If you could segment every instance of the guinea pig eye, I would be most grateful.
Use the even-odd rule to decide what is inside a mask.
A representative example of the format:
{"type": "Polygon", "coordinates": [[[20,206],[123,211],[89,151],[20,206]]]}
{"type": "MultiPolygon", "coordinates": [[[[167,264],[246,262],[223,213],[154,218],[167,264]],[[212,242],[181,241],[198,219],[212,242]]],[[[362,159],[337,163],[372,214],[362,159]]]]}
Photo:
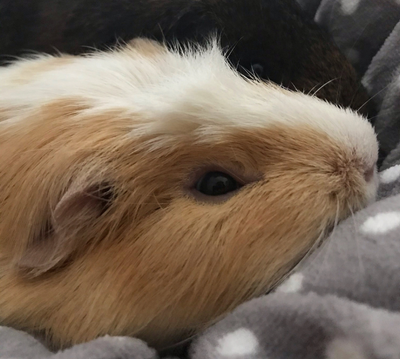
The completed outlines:
{"type": "Polygon", "coordinates": [[[201,193],[208,196],[221,196],[239,189],[241,187],[238,182],[229,175],[225,173],[215,171],[213,172],[209,172],[207,173],[197,181],[195,188],[201,193]]]}
{"type": "Polygon", "coordinates": [[[264,67],[259,63],[254,63],[256,64],[252,64],[251,67],[252,72],[260,77],[262,77],[264,71],[264,67]]]}

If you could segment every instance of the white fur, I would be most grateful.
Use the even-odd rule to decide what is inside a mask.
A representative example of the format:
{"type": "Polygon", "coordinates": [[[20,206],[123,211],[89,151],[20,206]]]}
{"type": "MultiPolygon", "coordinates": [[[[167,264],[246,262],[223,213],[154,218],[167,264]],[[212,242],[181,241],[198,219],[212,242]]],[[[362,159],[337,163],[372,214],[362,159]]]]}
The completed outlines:
{"type": "Polygon", "coordinates": [[[293,128],[309,126],[326,134],[337,141],[338,145],[351,147],[363,160],[367,166],[372,166],[377,158],[377,143],[373,129],[367,121],[350,110],[343,110],[317,99],[303,94],[285,91],[276,86],[247,80],[242,77],[228,65],[215,40],[208,48],[183,52],[171,51],[152,57],[143,57],[130,48],[117,52],[97,53],[88,57],[75,58],[59,67],[51,66],[47,72],[32,77],[30,81],[22,85],[17,81],[20,68],[27,68],[37,62],[45,63],[52,57],[44,56],[34,59],[20,61],[8,68],[0,68],[0,108],[14,108],[16,116],[20,108],[41,106],[46,102],[63,98],[79,98],[85,103],[91,103],[92,111],[99,112],[111,109],[122,109],[126,115],[132,116],[132,134],[136,136],[145,133],[172,135],[194,131],[199,131],[205,134],[204,139],[211,141],[222,132],[226,133],[229,127],[243,127],[252,128],[273,126],[275,124],[284,124],[293,128]]]}

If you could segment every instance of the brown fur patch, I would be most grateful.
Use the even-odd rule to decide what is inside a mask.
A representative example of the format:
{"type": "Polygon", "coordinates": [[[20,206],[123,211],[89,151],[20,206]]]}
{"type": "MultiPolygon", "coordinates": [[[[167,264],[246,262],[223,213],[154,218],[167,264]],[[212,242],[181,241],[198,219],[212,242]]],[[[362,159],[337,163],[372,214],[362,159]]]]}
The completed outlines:
{"type": "Polygon", "coordinates": [[[281,126],[254,130],[237,128],[211,143],[201,143],[192,133],[177,135],[170,139],[167,147],[151,148],[152,138],[136,137],[132,129],[138,119],[125,117],[117,111],[89,116],[72,98],[50,104],[26,114],[22,124],[0,129],[0,152],[8,154],[0,158],[0,272],[0,314],[3,324],[26,329],[45,331],[53,344],[60,347],[89,340],[102,335],[135,335],[158,347],[179,339],[191,331],[200,329],[244,301],[268,291],[313,245],[322,231],[333,223],[338,213],[339,218],[347,215],[350,207],[359,208],[363,201],[362,179],[354,154],[340,147],[325,135],[311,128],[293,129],[281,126]],[[114,185],[115,199],[110,208],[90,226],[81,227],[78,220],[75,234],[78,245],[72,258],[56,271],[32,280],[21,275],[14,265],[22,255],[31,241],[41,235],[58,202],[73,180],[83,176],[91,184],[106,181],[114,185]],[[198,202],[190,194],[193,172],[213,167],[225,168],[240,177],[261,179],[242,188],[237,194],[218,204],[198,202]]]}

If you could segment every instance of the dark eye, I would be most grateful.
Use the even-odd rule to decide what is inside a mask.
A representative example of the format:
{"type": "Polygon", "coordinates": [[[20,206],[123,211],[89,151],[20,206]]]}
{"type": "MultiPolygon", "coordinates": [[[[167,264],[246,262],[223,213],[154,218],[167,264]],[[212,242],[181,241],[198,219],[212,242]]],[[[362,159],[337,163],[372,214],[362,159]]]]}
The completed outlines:
{"type": "Polygon", "coordinates": [[[251,67],[252,72],[260,77],[262,77],[264,71],[264,67],[260,64],[258,63],[254,63],[256,64],[252,64],[251,67]]]}
{"type": "Polygon", "coordinates": [[[210,196],[218,196],[223,195],[236,190],[241,187],[238,182],[229,175],[221,172],[210,172],[201,177],[196,184],[196,190],[205,195],[210,196]]]}

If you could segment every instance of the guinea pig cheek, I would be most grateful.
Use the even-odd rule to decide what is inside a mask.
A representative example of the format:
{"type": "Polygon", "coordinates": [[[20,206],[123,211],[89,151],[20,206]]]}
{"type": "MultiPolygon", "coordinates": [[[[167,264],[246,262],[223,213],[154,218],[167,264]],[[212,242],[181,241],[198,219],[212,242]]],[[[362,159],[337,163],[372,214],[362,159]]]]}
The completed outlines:
{"type": "MultiPolygon", "coordinates": [[[[183,283],[191,289],[180,299],[184,301],[192,301],[191,305],[208,305],[201,310],[206,312],[212,308],[219,314],[232,305],[254,295],[260,294],[267,290],[300,258],[304,255],[319,235],[320,215],[324,210],[321,206],[315,205],[316,210],[311,213],[302,210],[303,206],[296,207],[290,204],[293,193],[285,196],[281,193],[273,194],[266,184],[257,183],[244,188],[228,201],[217,206],[197,203],[187,199],[182,199],[170,207],[157,222],[150,226],[151,230],[146,232],[137,244],[147,245],[151,238],[156,238],[160,246],[168,245],[163,251],[158,245],[160,258],[153,260],[156,253],[152,253],[152,263],[154,267],[151,273],[162,273],[171,288],[179,277],[177,285],[184,292],[183,283]],[[253,288],[255,292],[249,294],[249,288],[253,288]],[[221,299],[222,292],[227,292],[226,296],[221,299]],[[219,298],[222,302],[215,302],[219,298]]],[[[186,304],[180,303],[179,307],[184,308],[186,304]]],[[[147,252],[140,249],[141,254],[147,252]]]]}

